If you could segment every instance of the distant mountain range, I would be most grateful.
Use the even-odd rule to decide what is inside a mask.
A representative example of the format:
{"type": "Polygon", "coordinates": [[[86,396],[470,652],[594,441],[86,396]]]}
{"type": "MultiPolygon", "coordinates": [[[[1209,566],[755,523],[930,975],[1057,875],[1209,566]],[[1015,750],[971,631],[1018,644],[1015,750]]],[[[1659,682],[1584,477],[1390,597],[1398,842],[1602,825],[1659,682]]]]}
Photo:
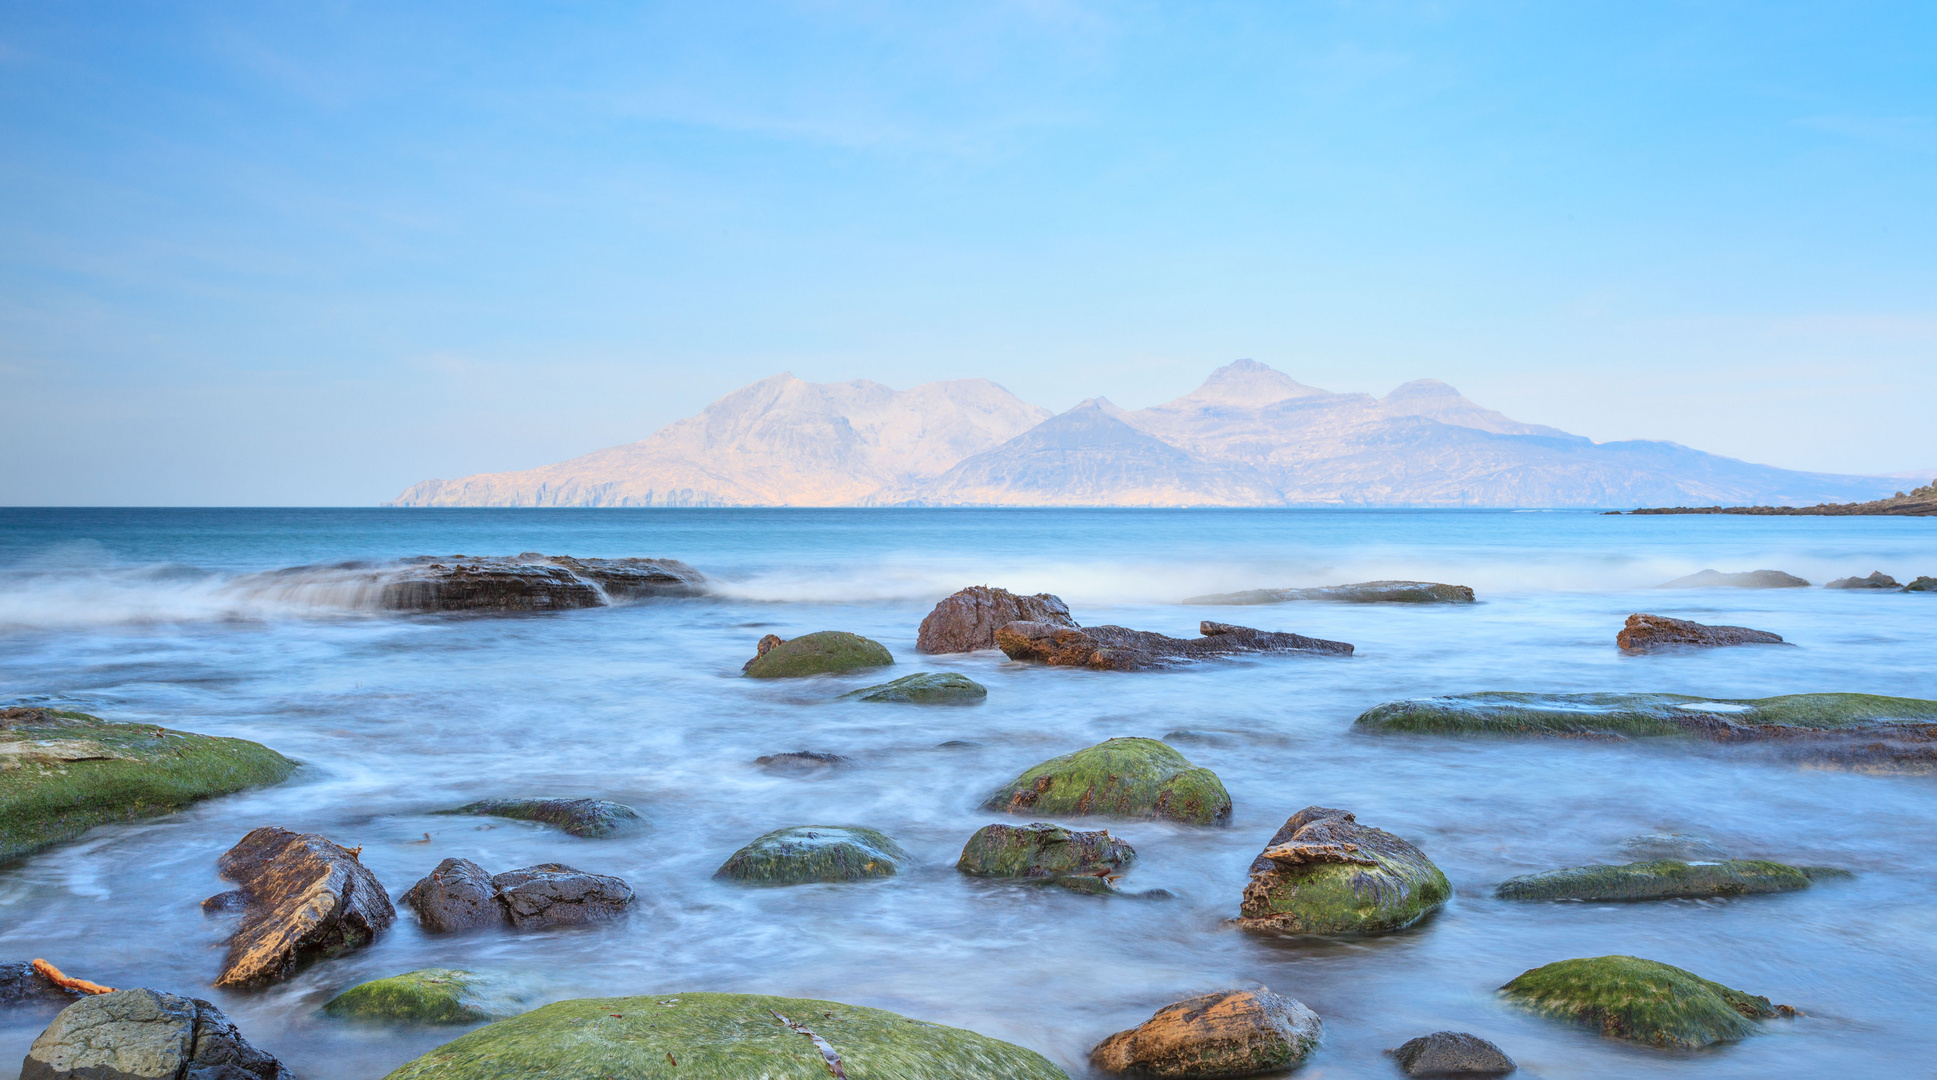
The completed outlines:
{"type": "Polygon", "coordinates": [[[418,483],[388,506],[1285,506],[1614,507],[1756,503],[1787,505],[1880,498],[1901,486],[1895,478],[1806,473],[1747,463],[1663,441],[1595,442],[1483,408],[1436,379],[1410,382],[1381,398],[1309,387],[1259,362],[1240,360],[1216,370],[1194,393],[1132,413],[1096,397],[1055,415],[984,379],[934,382],[900,392],[867,380],[815,385],[783,373],[742,388],[641,441],[539,468],[418,483]]]}

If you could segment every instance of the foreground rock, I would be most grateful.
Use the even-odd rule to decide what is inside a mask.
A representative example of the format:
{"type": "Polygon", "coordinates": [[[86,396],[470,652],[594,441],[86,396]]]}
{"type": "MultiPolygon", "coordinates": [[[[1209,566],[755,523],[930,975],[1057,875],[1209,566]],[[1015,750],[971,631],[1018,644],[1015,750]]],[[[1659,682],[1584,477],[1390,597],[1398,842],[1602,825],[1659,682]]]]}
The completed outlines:
{"type": "Polygon", "coordinates": [[[1807,580],[1781,571],[1765,569],[1747,572],[1724,573],[1711,569],[1705,569],[1696,573],[1672,580],[1656,587],[1661,588],[1703,588],[1726,587],[1761,589],[1806,587],[1811,584],[1807,580]]]}
{"type": "Polygon", "coordinates": [[[1376,934],[1405,929],[1434,912],[1453,894],[1443,873],[1415,846],[1392,834],[1357,823],[1353,813],[1315,806],[1298,811],[1281,827],[1252,864],[1237,924],[1246,928],[1303,934],[1376,934]]]}
{"type": "Polygon", "coordinates": [[[20,1072],[20,1080],[294,1080],[276,1058],[252,1046],[220,1009],[208,1002],[147,989],[127,989],[85,998],[65,1008],[31,1046],[20,1072]]]}
{"type": "Polygon", "coordinates": [[[262,576],[272,588],[279,577],[294,586],[320,579],[375,592],[377,606],[385,610],[416,612],[486,611],[497,612],[553,611],[603,606],[616,602],[652,597],[685,597],[703,595],[708,589],[704,576],[678,560],[648,558],[582,559],[529,552],[510,557],[424,556],[388,565],[353,563],[327,567],[297,567],[262,576]]]}
{"type": "Polygon", "coordinates": [[[1409,1077],[1477,1077],[1506,1075],[1516,1070],[1516,1064],[1494,1044],[1489,1041],[1465,1032],[1442,1031],[1410,1040],[1390,1052],[1403,1072],[1409,1077]]]}
{"type": "Polygon", "coordinates": [[[985,702],[988,691],[985,687],[958,673],[919,673],[894,680],[888,683],[865,688],[846,694],[842,697],[864,702],[945,705],[970,705],[985,702]]]}
{"type": "Polygon", "coordinates": [[[965,1030],[921,1022],[889,1012],[828,1001],[743,994],[683,993],[642,997],[586,999],[559,1002],[466,1034],[395,1070],[385,1080],[503,1080],[510,1077],[543,1077],[547,1080],[692,1080],[696,1078],[762,1078],[800,1080],[841,1076],[869,1080],[1069,1080],[1064,1072],[1033,1051],[965,1030]]]}
{"type": "Polygon", "coordinates": [[[989,586],[977,586],[964,589],[941,601],[921,623],[918,631],[917,650],[923,653],[952,653],[996,649],[994,634],[997,628],[1016,621],[1038,622],[1074,628],[1078,625],[1062,600],[1048,593],[1025,596],[989,586]]]}
{"type": "Polygon", "coordinates": [[[442,813],[491,816],[530,821],[554,826],[571,835],[584,838],[604,838],[626,834],[644,826],[647,822],[636,810],[623,804],[599,799],[527,799],[482,800],[442,813]]]}
{"type": "Polygon", "coordinates": [[[1617,645],[1625,651],[1640,652],[1679,647],[1714,647],[1753,644],[1785,644],[1784,639],[1775,633],[1734,626],[1712,625],[1648,614],[1631,614],[1616,638],[1617,645]]]}
{"type": "Polygon", "coordinates": [[[995,823],[978,830],[968,841],[957,863],[957,870],[970,876],[1041,882],[1060,885],[1082,892],[1110,892],[1114,880],[1136,862],[1136,853],[1130,844],[1111,835],[1107,830],[1079,831],[1040,821],[1023,827],[995,823]]]}
{"type": "Polygon", "coordinates": [[[343,1019],[440,1025],[481,1023],[515,1016],[525,1011],[521,997],[508,991],[496,980],[461,969],[421,969],[356,985],[333,998],[323,1007],[326,1014],[343,1019]]]}
{"type": "Polygon", "coordinates": [[[1157,740],[1141,738],[1114,738],[1097,745],[1039,763],[993,793],[982,805],[983,809],[1017,814],[1026,813],[1048,816],[1095,815],[1135,819],[1167,819],[1189,824],[1228,824],[1232,807],[1230,796],[1214,772],[1191,764],[1179,751],[1157,740]]]}
{"type": "Polygon", "coordinates": [[[1758,860],[1734,860],[1712,863],[1687,863],[1673,858],[1619,865],[1592,865],[1518,876],[1500,884],[1495,894],[1506,900],[1557,900],[1612,901],[1729,897],[1793,891],[1807,888],[1814,879],[1848,874],[1823,868],[1805,868],[1758,860]]]}
{"type": "Polygon", "coordinates": [[[1260,589],[1187,598],[1182,603],[1201,605],[1258,605],[1300,601],[1355,603],[1472,604],[1477,598],[1469,586],[1416,581],[1382,580],[1325,587],[1260,589]]]}
{"type": "Polygon", "coordinates": [[[867,638],[841,631],[821,631],[786,640],[768,634],[759,644],[757,655],[743,666],[743,675],[754,678],[785,678],[844,672],[893,664],[893,658],[886,648],[867,638]]]}
{"type": "Polygon", "coordinates": [[[1195,1078],[1242,1077],[1292,1068],[1302,1062],[1323,1036],[1321,1020],[1301,1002],[1261,989],[1207,994],[1168,1005],[1138,1027],[1111,1035],[1091,1051],[1091,1063],[1109,1074],[1188,1080],[1195,1078]]]}
{"type": "Polygon", "coordinates": [[[1287,633],[1265,631],[1206,621],[1200,624],[1202,638],[1181,639],[1109,625],[1076,629],[1047,623],[1014,622],[996,630],[996,645],[1012,660],[1041,662],[1053,666],[1073,666],[1104,670],[1130,671],[1167,668],[1194,662],[1249,654],[1304,652],[1351,656],[1354,647],[1349,644],[1287,633]]]}
{"type": "Polygon", "coordinates": [[[298,764],[255,742],[188,733],[146,724],[110,723],[84,713],[36,708],[0,708],[0,863],[79,837],[96,825],[169,814],[199,800],[283,781],[298,764]]]}
{"type": "Polygon", "coordinates": [[[1895,579],[1879,571],[1874,571],[1866,577],[1849,577],[1832,580],[1826,584],[1824,588],[1839,589],[1895,590],[1901,587],[1895,579]]]}
{"type": "Polygon", "coordinates": [[[213,910],[242,909],[242,920],[228,941],[228,952],[215,986],[229,988],[252,987],[284,979],[310,963],[365,947],[395,921],[395,911],[381,882],[349,851],[317,834],[300,834],[276,827],[262,827],[252,831],[217,860],[220,875],[240,886],[234,892],[209,899],[203,906],[213,910]]]}
{"type": "Polygon", "coordinates": [[[1537,1013],[1595,1028],[1605,1035],[1663,1047],[1696,1048],[1753,1035],[1758,1030],[1754,1020],[1795,1014],[1791,1007],[1771,1005],[1769,998],[1747,994],[1673,966],[1630,956],[1617,955],[1561,961],[1527,971],[1502,988],[1504,996],[1537,1013]]]}
{"type": "Polygon", "coordinates": [[[911,859],[893,839],[876,830],[857,826],[801,826],[776,830],[761,836],[737,851],[715,872],[715,878],[759,885],[791,885],[822,882],[847,882],[895,876],[911,859]]]}
{"type": "Polygon", "coordinates": [[[1712,699],[1669,694],[1541,694],[1489,692],[1382,703],[1355,720],[1355,729],[1376,733],[1527,736],[1613,740],[1648,737],[1699,740],[1736,744],[1765,743],[1783,755],[1819,763],[1921,771],[1937,768],[1937,701],[1856,694],[1800,694],[1757,699],[1712,699]]]}
{"type": "Polygon", "coordinates": [[[426,932],[442,933],[491,927],[508,927],[527,930],[605,921],[622,916],[635,897],[624,880],[551,862],[490,875],[473,861],[447,858],[431,873],[412,886],[399,900],[416,912],[426,932]]]}

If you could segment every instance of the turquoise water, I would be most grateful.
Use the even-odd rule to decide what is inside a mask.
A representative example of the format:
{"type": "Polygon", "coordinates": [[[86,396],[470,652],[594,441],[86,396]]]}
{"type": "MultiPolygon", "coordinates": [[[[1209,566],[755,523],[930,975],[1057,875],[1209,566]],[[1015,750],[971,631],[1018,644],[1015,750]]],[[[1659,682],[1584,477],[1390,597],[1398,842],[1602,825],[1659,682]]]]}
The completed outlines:
{"type": "MultiPolygon", "coordinates": [[[[260,740],[306,763],[295,781],[90,836],[0,869],[0,960],[41,956],[90,979],[208,996],[308,1080],[375,1077],[457,1032],[348,1027],[318,1015],[322,1002],[355,982],[431,965],[503,972],[539,999],[733,989],[832,998],[974,1029],[1038,1049],[1081,1078],[1089,1046],[1187,994],[1258,982],[1303,1001],[1326,1021],[1326,1041],[1300,1077],[1394,1076],[1381,1050],[1442,1027],[1488,1036],[1539,1077],[1927,1075],[1937,1041],[1925,1019],[1937,1002],[1937,778],[1817,770],[1717,748],[1372,739],[1348,730],[1359,711],[1390,698],[1479,690],[1652,690],[1732,697],[1840,689],[1937,699],[1937,594],[1652,589],[1691,570],[1780,568],[1816,581],[1880,569],[1902,580],[1937,572],[1937,521],[1906,519],[1633,518],[1566,512],[707,510],[14,510],[0,510],[0,702],[67,705],[109,717],[260,740]],[[220,851],[265,823],[316,832],[354,846],[395,896],[447,855],[468,857],[495,871],[551,860],[626,878],[640,898],[624,922],[576,931],[427,938],[407,914],[374,946],[254,995],[210,991],[226,927],[200,915],[220,851]],[[1179,749],[1222,776],[1236,803],[1228,829],[1111,822],[1143,857],[1124,885],[1170,890],[1168,903],[1107,900],[964,880],[951,869],[987,790],[1039,760],[1110,737],[1180,732],[1179,749]],[[1415,842],[1447,872],[1459,895],[1438,917],[1407,933],[1366,940],[1275,940],[1231,930],[1249,861],[1286,816],[1311,803],[1340,807],[1415,842]],[[1355,658],[1281,657],[1146,675],[1045,670],[982,654],[927,659],[913,651],[917,622],[942,595],[981,582],[1063,596],[1079,619],[1185,634],[1206,618],[1352,641],[1355,658]],[[712,577],[720,595],[541,616],[397,616],[363,610],[338,573],[256,578],[295,564],[519,552],[682,558],[712,577]],[[1612,953],[1647,955],[1797,1007],[1808,1014],[1739,1044],[1694,1054],[1640,1049],[1513,1012],[1492,991],[1522,970],[1557,959],[1612,953]],[[1780,897],[1635,905],[1506,905],[1490,887],[1515,873],[1613,859],[1626,836],[1699,830],[1739,854],[1854,869],[1858,878],[1780,897]],[[881,827],[919,858],[916,870],[881,884],[745,891],[710,880],[728,853],[772,827],[820,823],[881,827]],[[1386,577],[1464,582],[1485,602],[1469,607],[1179,607],[1190,594],[1386,577]],[[876,637],[900,662],[887,673],[774,684],[735,677],[760,636],[840,628],[876,637]],[[432,816],[429,811],[491,795],[608,796],[641,809],[652,828],[622,840],[580,840],[519,823],[432,816]],[[1635,610],[1774,630],[1799,646],[1623,657],[1612,635],[1635,610]],[[944,710],[831,702],[842,691],[918,670],[959,670],[991,688],[986,706],[944,710]],[[751,759],[793,749],[840,752],[858,766],[824,781],[770,777],[751,759]]],[[[0,1061],[22,1054],[47,1017],[0,1014],[0,1061]]]]}

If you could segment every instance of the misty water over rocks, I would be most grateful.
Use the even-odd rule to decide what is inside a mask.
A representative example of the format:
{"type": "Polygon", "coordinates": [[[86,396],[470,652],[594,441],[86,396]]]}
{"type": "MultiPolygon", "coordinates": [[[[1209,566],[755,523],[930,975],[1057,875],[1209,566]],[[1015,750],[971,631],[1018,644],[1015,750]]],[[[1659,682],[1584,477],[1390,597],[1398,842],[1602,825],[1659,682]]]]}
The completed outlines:
{"type": "MultiPolygon", "coordinates": [[[[1081,1078],[1093,1044],[1192,994],[1264,984],[1320,1015],[1326,1036],[1300,1077],[1393,1076],[1383,1050],[1436,1030],[1474,1031],[1539,1077],[1921,1075],[1937,1047],[1926,1020],[1937,999],[1937,778],[1818,769],[1743,749],[1694,745],[1471,741],[1353,734],[1356,715],[1393,698],[1492,690],[1669,692],[1735,698],[1836,690],[1937,699],[1937,597],[1858,590],[1654,589],[1697,570],[1779,569],[1819,582],[1880,569],[1902,580],[1937,572],[1937,533],[1919,519],[1667,518],[1500,512],[795,510],[0,511],[0,704],[43,704],[261,742],[305,764],[293,781],[118,826],[0,868],[0,961],[44,956],[72,975],[214,1000],[258,1046],[309,1079],[376,1077],[464,1029],[360,1026],[322,1016],[321,1005],[351,984],[425,967],[462,967],[503,977],[531,1000],[715,990],[830,998],[967,1028],[1038,1050],[1081,1078]],[[224,888],[215,858],[262,824],[321,834],[350,847],[396,896],[447,857],[498,869],[554,862],[624,879],[638,895],[624,918],[580,928],[426,936],[408,914],[373,945],[259,992],[212,991],[232,922],[197,905],[224,888]],[[990,790],[1040,761],[1111,737],[1172,734],[1187,758],[1218,773],[1235,803],[1229,827],[1107,821],[1140,856],[1123,887],[1173,894],[1143,902],[969,878],[953,866],[970,834],[1003,817],[975,808],[990,790]],[[1275,939],[1233,929],[1250,861],[1290,814],[1311,805],[1341,808],[1420,847],[1453,881],[1454,900],[1414,930],[1368,939],[1275,939]],[[679,558],[705,573],[716,594],[527,616],[401,615],[373,611],[356,590],[258,588],[287,566],[522,552],[679,558]],[[1154,674],[1048,669],[986,653],[925,658],[914,651],[916,626],[943,595],[977,583],[1062,596],[1078,620],[1191,636],[1203,618],[1354,643],[1356,655],[1239,658],[1154,674]],[[1692,1053],[1636,1047],[1515,1011],[1493,992],[1527,968],[1610,952],[1659,959],[1803,1011],[1739,1043],[1692,1053]],[[1516,903],[1492,898],[1499,881],[1540,870],[1626,860],[1624,840],[1695,833],[1733,856],[1848,869],[1857,877],[1780,895],[1638,904],[1516,903]],[[757,889],[712,879],[722,860],[763,832],[805,824],[873,826],[898,841],[916,865],[881,882],[757,889]],[[829,629],[865,634],[895,653],[894,668],[799,681],[738,678],[760,637],[829,629]],[[1386,579],[1470,584],[1475,605],[1179,606],[1189,596],[1386,579]],[[484,798],[606,798],[637,808],[650,824],[617,837],[584,840],[529,821],[434,814],[484,798]],[[1633,656],[1613,639],[1633,612],[1766,629],[1794,644],[1633,656]],[[834,701],[844,692],[922,670],[960,672],[990,689],[985,705],[949,708],[834,701]],[[754,761],[798,750],[842,755],[847,767],[787,776],[754,761]]],[[[0,1061],[18,1060],[49,1016],[0,1012],[0,1061]]]]}

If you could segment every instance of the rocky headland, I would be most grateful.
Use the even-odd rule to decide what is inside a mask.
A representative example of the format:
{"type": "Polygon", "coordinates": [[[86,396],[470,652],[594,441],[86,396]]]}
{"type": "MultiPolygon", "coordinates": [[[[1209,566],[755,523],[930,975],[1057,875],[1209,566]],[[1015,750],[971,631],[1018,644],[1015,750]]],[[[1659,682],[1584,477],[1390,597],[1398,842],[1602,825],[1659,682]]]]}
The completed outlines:
{"type": "Polygon", "coordinates": [[[1822,503],[1806,506],[1718,506],[1692,507],[1686,506],[1642,508],[1627,512],[1636,515],[1718,514],[1774,516],[1937,516],[1937,480],[1908,492],[1899,491],[1887,498],[1861,502],[1822,503]]]}

